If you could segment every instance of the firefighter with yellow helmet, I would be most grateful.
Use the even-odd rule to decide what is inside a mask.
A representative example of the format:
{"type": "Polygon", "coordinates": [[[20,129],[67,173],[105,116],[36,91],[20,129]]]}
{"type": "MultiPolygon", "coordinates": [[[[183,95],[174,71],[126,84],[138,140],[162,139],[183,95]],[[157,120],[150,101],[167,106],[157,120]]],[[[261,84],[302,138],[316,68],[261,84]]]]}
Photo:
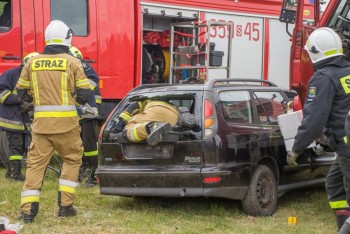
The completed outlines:
{"type": "Polygon", "coordinates": [[[77,211],[73,204],[74,199],[78,183],[78,176],[83,150],[82,141],[80,137],[80,132],[79,119],[76,107],[85,104],[90,93],[89,82],[85,75],[80,61],[68,54],[74,32],[64,23],[58,19],[50,22],[45,31],[45,41],[46,45],[43,53],[31,58],[25,65],[23,69],[19,80],[17,84],[18,93],[21,98],[29,102],[32,101],[34,106],[34,118],[32,126],[32,141],[30,145],[27,160],[27,166],[26,177],[21,196],[21,214],[20,218],[26,223],[32,222],[38,212],[39,208],[40,193],[42,185],[44,173],[54,151],[56,150],[63,160],[62,172],[59,179],[58,206],[59,206],[58,217],[76,216],[77,211]],[[72,94],[76,95],[75,99],[72,94]]]}
{"type": "Polygon", "coordinates": [[[84,61],[81,51],[73,45],[70,49],[70,54],[80,60],[82,64],[85,74],[89,80],[91,92],[87,101],[87,104],[83,107],[84,113],[80,113],[80,118],[79,123],[81,127],[81,136],[83,143],[84,150],[82,164],[80,168],[79,176],[78,179],[80,183],[83,179],[86,172],[89,172],[89,177],[86,182],[86,185],[91,187],[97,184],[97,180],[95,176],[95,172],[98,165],[97,133],[96,135],[97,121],[98,113],[96,97],[96,90],[99,89],[99,77],[95,71],[88,62],[84,61]]]}
{"type": "Polygon", "coordinates": [[[37,52],[33,52],[24,57],[22,64],[15,68],[10,69],[2,74],[0,78],[0,130],[5,131],[9,142],[9,157],[6,161],[6,166],[7,170],[4,177],[18,181],[23,181],[24,177],[21,171],[21,163],[25,150],[25,138],[30,129],[30,119],[28,113],[33,107],[30,103],[23,102],[18,96],[15,87],[21,73],[23,66],[29,59],[39,54],[37,52]]]}

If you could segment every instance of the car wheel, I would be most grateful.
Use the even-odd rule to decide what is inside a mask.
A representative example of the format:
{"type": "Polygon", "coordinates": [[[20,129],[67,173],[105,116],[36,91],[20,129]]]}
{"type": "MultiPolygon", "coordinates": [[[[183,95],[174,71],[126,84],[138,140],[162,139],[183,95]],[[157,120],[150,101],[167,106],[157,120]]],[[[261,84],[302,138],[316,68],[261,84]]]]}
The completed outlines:
{"type": "Polygon", "coordinates": [[[256,170],[251,180],[246,197],[241,201],[244,212],[249,215],[256,216],[269,216],[273,214],[276,209],[278,196],[277,189],[277,185],[275,177],[270,168],[264,165],[259,165],[256,170]]]}

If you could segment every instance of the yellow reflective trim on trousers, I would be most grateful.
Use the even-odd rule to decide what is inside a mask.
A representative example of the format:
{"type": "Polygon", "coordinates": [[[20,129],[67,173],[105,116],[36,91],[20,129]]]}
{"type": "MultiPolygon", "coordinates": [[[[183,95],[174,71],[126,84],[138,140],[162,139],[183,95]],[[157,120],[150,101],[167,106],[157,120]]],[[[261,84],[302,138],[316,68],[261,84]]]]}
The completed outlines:
{"type": "Polygon", "coordinates": [[[133,130],[133,134],[134,138],[138,141],[142,141],[141,140],[137,133],[137,129],[135,127],[133,130]]]}
{"type": "Polygon", "coordinates": [[[78,116],[77,113],[77,111],[67,111],[65,112],[34,112],[34,118],[38,118],[53,117],[74,117],[78,116]]]}
{"type": "Polygon", "coordinates": [[[22,197],[21,200],[21,205],[23,205],[27,203],[39,202],[40,198],[39,196],[25,196],[27,197],[22,197]]]}
{"type": "Polygon", "coordinates": [[[76,192],[76,188],[74,188],[69,186],[63,185],[59,185],[59,191],[65,192],[73,194],[77,193],[76,192]]]}
{"type": "Polygon", "coordinates": [[[19,84],[21,87],[28,88],[29,90],[30,86],[30,81],[22,79],[23,78],[19,78],[18,82],[16,83],[19,84]]]}
{"type": "Polygon", "coordinates": [[[349,207],[347,202],[346,200],[342,200],[340,201],[333,201],[329,202],[331,208],[334,209],[346,208],[349,207]]]}
{"type": "Polygon", "coordinates": [[[96,104],[101,104],[102,102],[102,100],[100,99],[96,99],[96,104]]]}
{"type": "Polygon", "coordinates": [[[97,156],[98,154],[98,150],[93,151],[85,152],[84,151],[84,156],[97,156]]]}
{"type": "Polygon", "coordinates": [[[10,161],[18,160],[22,160],[23,158],[23,156],[21,155],[10,155],[9,158],[10,161]]]}
{"type": "Polygon", "coordinates": [[[25,130],[25,128],[22,124],[21,126],[7,123],[1,122],[0,121],[0,126],[3,127],[10,129],[19,130],[25,130]]]}
{"type": "Polygon", "coordinates": [[[62,105],[68,105],[68,91],[67,78],[67,74],[66,72],[62,72],[61,77],[61,84],[62,100],[62,105]]]}
{"type": "Polygon", "coordinates": [[[38,86],[38,81],[36,72],[33,72],[32,75],[32,82],[34,93],[35,101],[36,105],[40,105],[40,100],[38,86]]]}

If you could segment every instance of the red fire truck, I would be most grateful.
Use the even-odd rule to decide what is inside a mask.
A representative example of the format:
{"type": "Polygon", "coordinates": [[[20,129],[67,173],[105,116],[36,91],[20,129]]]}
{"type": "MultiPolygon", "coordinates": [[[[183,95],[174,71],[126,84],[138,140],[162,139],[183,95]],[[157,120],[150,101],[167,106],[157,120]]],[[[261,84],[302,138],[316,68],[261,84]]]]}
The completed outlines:
{"type": "MultiPolygon", "coordinates": [[[[230,56],[231,78],[254,78],[270,80],[281,86],[290,87],[288,76],[289,70],[290,38],[286,33],[285,25],[278,21],[282,0],[190,0],[186,1],[178,0],[33,0],[0,0],[0,74],[6,70],[19,64],[24,55],[34,51],[41,52],[44,47],[44,30],[51,20],[58,19],[66,23],[74,32],[73,44],[81,50],[85,60],[89,61],[101,78],[100,86],[103,100],[101,114],[105,117],[124,95],[134,87],[145,82],[142,64],[146,63],[145,58],[150,58],[155,67],[148,72],[149,83],[159,82],[164,83],[170,82],[169,75],[170,62],[169,47],[169,36],[168,31],[173,23],[181,22],[204,21],[231,22],[233,26],[231,52],[218,39],[227,37],[228,33],[227,26],[216,26],[211,29],[210,40],[216,44],[215,50],[223,52],[219,55],[224,59],[230,56]],[[161,36],[160,43],[151,42],[145,42],[145,38],[154,40],[154,36],[161,36]]],[[[186,38],[180,33],[177,38],[180,45],[186,45],[186,38]]]]}

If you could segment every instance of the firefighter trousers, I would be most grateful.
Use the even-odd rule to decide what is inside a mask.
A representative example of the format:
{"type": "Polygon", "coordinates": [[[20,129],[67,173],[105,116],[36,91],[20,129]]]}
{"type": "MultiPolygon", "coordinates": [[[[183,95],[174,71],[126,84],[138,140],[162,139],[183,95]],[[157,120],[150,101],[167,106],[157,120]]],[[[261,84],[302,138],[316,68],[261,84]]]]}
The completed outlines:
{"type": "Polygon", "coordinates": [[[97,120],[95,119],[89,119],[87,120],[83,120],[81,124],[81,136],[83,143],[84,150],[83,159],[83,164],[88,166],[92,168],[97,168],[98,161],[97,158],[98,155],[97,142],[98,141],[96,132],[97,120]]]}
{"type": "Polygon", "coordinates": [[[178,111],[169,104],[167,106],[159,105],[154,105],[147,108],[142,112],[134,116],[130,119],[125,127],[127,131],[127,137],[130,141],[135,142],[139,142],[145,140],[149,134],[147,129],[147,125],[152,122],[170,123],[173,127],[176,123],[178,118],[178,111]]]}
{"type": "Polygon", "coordinates": [[[59,207],[72,205],[75,195],[76,189],[78,185],[77,181],[79,170],[82,160],[83,149],[82,142],[80,135],[81,128],[79,126],[68,132],[57,134],[42,134],[32,133],[32,141],[30,145],[27,160],[27,165],[26,178],[21,195],[21,212],[35,217],[39,208],[39,201],[43,178],[51,157],[55,150],[56,150],[63,160],[62,170],[59,182],[58,203],[59,207]]]}
{"type": "Polygon", "coordinates": [[[332,165],[327,175],[326,182],[326,187],[327,197],[330,205],[332,209],[336,210],[341,209],[349,209],[350,199],[350,157],[338,154],[336,160],[332,165]]]}

